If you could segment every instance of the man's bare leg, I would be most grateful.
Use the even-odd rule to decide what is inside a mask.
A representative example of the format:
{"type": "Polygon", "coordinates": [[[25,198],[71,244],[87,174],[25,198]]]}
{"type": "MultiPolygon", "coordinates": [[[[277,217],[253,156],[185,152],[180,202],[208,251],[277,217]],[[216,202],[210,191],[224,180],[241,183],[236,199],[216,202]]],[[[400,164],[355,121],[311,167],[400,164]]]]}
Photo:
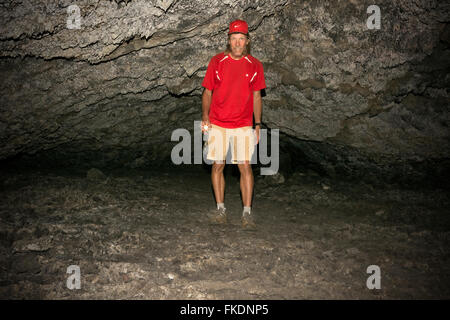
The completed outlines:
{"type": "Polygon", "coordinates": [[[217,204],[218,203],[224,203],[225,181],[223,171],[226,163],[222,163],[214,162],[212,166],[211,174],[211,178],[215,196],[217,204]]]}
{"type": "Polygon", "coordinates": [[[254,183],[254,179],[252,170],[251,165],[249,161],[245,161],[244,163],[238,164],[238,166],[240,173],[240,186],[242,195],[243,205],[245,207],[251,207],[254,183]]]}
{"type": "Polygon", "coordinates": [[[244,206],[242,216],[242,225],[244,229],[255,229],[256,227],[251,210],[254,181],[251,165],[248,160],[243,163],[238,165],[240,173],[240,186],[242,194],[243,204],[244,206]]]}

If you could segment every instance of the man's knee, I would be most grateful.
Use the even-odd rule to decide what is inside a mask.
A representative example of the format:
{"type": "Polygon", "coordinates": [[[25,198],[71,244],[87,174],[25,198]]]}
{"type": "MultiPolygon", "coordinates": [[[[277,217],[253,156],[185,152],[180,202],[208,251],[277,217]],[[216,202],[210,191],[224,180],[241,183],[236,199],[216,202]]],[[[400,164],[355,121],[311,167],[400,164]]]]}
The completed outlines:
{"type": "Polygon", "coordinates": [[[248,161],[246,161],[242,163],[238,163],[238,167],[241,174],[247,175],[248,174],[252,174],[253,172],[252,173],[251,163],[248,161]]]}
{"type": "Polygon", "coordinates": [[[212,170],[215,172],[220,173],[224,170],[225,164],[226,163],[222,163],[214,162],[212,166],[212,170]]]}

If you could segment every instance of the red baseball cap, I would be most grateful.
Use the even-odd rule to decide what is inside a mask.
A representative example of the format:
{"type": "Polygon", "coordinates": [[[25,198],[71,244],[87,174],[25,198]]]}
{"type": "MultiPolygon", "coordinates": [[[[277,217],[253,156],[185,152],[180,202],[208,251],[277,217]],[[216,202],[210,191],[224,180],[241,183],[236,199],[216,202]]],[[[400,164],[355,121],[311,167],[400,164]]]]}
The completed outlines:
{"type": "Polygon", "coordinates": [[[229,27],[229,31],[228,34],[237,33],[242,33],[248,35],[248,25],[245,21],[241,20],[236,20],[232,22],[231,22],[229,27]]]}

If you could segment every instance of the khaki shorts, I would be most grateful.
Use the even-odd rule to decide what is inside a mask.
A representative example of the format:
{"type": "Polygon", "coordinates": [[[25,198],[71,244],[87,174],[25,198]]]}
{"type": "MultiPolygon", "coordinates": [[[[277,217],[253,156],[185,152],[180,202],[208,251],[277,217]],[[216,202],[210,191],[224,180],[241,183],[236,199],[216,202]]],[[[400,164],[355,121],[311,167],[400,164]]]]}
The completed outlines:
{"type": "Polygon", "coordinates": [[[226,157],[231,144],[231,164],[243,163],[245,161],[251,161],[255,149],[256,137],[253,129],[251,126],[229,129],[231,128],[224,128],[210,123],[210,128],[208,132],[208,139],[205,145],[207,149],[207,159],[221,163],[226,160],[226,157]]]}

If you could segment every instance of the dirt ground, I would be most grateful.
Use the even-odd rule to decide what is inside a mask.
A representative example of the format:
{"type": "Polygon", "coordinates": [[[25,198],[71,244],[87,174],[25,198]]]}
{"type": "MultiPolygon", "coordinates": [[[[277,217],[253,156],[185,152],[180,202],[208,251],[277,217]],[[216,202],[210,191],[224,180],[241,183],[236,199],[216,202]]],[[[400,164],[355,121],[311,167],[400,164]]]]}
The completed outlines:
{"type": "Polygon", "coordinates": [[[287,176],[263,177],[255,170],[255,192],[253,209],[258,227],[254,232],[241,229],[240,220],[242,208],[237,170],[229,164],[226,169],[226,192],[225,203],[231,222],[226,226],[210,225],[206,215],[215,205],[207,167],[197,165],[189,168],[162,169],[147,171],[132,170],[95,172],[33,171],[2,172],[0,190],[0,297],[4,299],[398,299],[425,299],[450,298],[450,270],[449,249],[450,235],[449,196],[445,190],[401,189],[392,185],[376,187],[362,183],[335,181],[323,178],[310,171],[287,176]],[[80,267],[81,289],[67,289],[67,269],[72,264],[80,267]],[[379,265],[381,277],[381,289],[368,289],[366,281],[372,275],[366,272],[369,265],[379,265]]]}

